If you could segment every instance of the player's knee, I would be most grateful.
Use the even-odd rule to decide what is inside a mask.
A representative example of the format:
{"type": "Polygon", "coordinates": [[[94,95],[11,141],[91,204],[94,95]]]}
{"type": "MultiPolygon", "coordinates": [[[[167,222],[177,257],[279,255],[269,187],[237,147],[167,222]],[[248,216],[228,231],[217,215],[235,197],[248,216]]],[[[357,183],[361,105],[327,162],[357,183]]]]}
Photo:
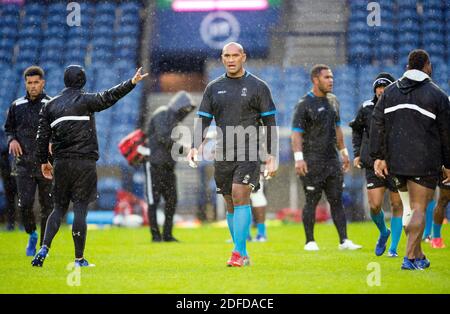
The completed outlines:
{"type": "Polygon", "coordinates": [[[394,216],[398,216],[402,214],[403,212],[403,204],[400,202],[391,202],[391,208],[394,216]]]}
{"type": "Polygon", "coordinates": [[[375,200],[373,200],[369,199],[369,207],[372,214],[378,214],[381,210],[381,205],[382,205],[381,201],[375,200]]]}

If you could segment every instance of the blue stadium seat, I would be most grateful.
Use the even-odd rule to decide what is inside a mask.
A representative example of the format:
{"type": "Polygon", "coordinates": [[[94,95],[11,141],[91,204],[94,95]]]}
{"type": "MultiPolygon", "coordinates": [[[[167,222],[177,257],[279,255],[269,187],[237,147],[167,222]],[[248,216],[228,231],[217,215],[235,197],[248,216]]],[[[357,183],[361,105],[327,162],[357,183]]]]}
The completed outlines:
{"type": "Polygon", "coordinates": [[[90,29],[82,24],[82,26],[78,27],[71,27],[69,28],[68,33],[69,38],[80,38],[88,40],[90,37],[90,29]]]}
{"type": "Polygon", "coordinates": [[[22,76],[24,70],[30,66],[31,65],[29,61],[25,61],[18,59],[20,60],[17,60],[13,67],[13,68],[18,74],[18,75],[22,76]]]}
{"type": "Polygon", "coordinates": [[[16,26],[6,25],[1,27],[0,28],[0,37],[5,38],[16,38],[18,34],[16,26]]]}
{"type": "Polygon", "coordinates": [[[1,9],[2,14],[3,18],[5,16],[11,15],[9,16],[19,16],[20,14],[21,6],[17,4],[9,4],[5,3],[7,4],[2,4],[1,9]]]}
{"type": "Polygon", "coordinates": [[[43,41],[42,46],[45,49],[64,49],[65,45],[65,42],[62,40],[57,38],[51,37],[53,38],[47,38],[43,41]]]}
{"type": "Polygon", "coordinates": [[[77,37],[71,38],[70,35],[66,43],[66,48],[69,49],[86,50],[86,49],[88,45],[88,41],[83,39],[84,38],[77,37]]]}
{"type": "Polygon", "coordinates": [[[128,36],[131,34],[139,34],[139,26],[137,25],[121,25],[117,31],[116,30],[116,35],[122,37],[128,36]]]}
{"type": "Polygon", "coordinates": [[[65,15],[49,15],[47,18],[47,23],[49,27],[54,26],[67,26],[67,16],[65,15]]]}
{"type": "Polygon", "coordinates": [[[353,23],[349,24],[348,31],[351,33],[364,32],[362,31],[369,32],[370,30],[370,29],[366,21],[360,21],[353,23]]]}
{"type": "Polygon", "coordinates": [[[395,2],[391,0],[378,0],[379,5],[380,3],[382,18],[384,13],[388,12],[392,14],[393,11],[394,13],[395,6],[395,2]]]}
{"type": "Polygon", "coordinates": [[[419,32],[420,30],[420,28],[416,20],[399,20],[397,24],[399,30],[406,31],[419,32]]]}
{"type": "Polygon", "coordinates": [[[380,44],[384,44],[386,45],[388,44],[393,46],[396,42],[396,37],[394,33],[392,32],[382,32],[378,34],[377,35],[377,47],[379,43],[380,44]]]}
{"type": "Polygon", "coordinates": [[[6,62],[7,63],[11,63],[12,61],[13,54],[12,51],[8,51],[6,50],[0,49],[0,61],[6,62]]]}
{"type": "Polygon", "coordinates": [[[437,0],[428,0],[423,2],[423,7],[425,8],[429,8],[444,9],[445,7],[445,2],[447,1],[437,0]]]}
{"type": "Polygon", "coordinates": [[[62,64],[64,61],[64,54],[62,50],[58,49],[50,49],[52,48],[46,49],[44,48],[42,51],[40,59],[45,62],[49,62],[50,61],[54,63],[62,64]]]}
{"type": "Polygon", "coordinates": [[[140,4],[136,1],[133,2],[129,1],[131,2],[126,2],[121,4],[119,7],[122,11],[122,14],[129,13],[138,14],[141,8],[140,4]]]}
{"type": "Polygon", "coordinates": [[[39,3],[26,3],[25,7],[26,16],[42,16],[45,12],[45,6],[39,3]]]}
{"type": "Polygon", "coordinates": [[[66,16],[68,12],[67,9],[67,4],[63,2],[55,2],[57,3],[52,3],[48,5],[48,16],[59,16],[63,15],[66,16]]]}
{"type": "Polygon", "coordinates": [[[348,2],[350,6],[350,10],[353,11],[362,11],[367,10],[367,1],[359,0],[353,0],[348,2]]]}
{"type": "Polygon", "coordinates": [[[126,47],[122,47],[115,52],[115,56],[120,59],[136,60],[138,55],[138,51],[135,49],[126,47]]]}
{"type": "Polygon", "coordinates": [[[430,54],[430,57],[433,61],[433,58],[442,58],[442,60],[445,56],[445,46],[442,42],[442,44],[439,44],[431,43],[427,45],[426,49],[429,54],[430,54]]]}
{"type": "Polygon", "coordinates": [[[86,52],[82,50],[71,49],[66,52],[65,57],[66,63],[84,65],[85,61],[86,52]]]}
{"type": "Polygon", "coordinates": [[[19,34],[20,38],[39,39],[42,37],[42,32],[40,28],[36,27],[26,27],[21,30],[19,34]]]}
{"type": "Polygon", "coordinates": [[[351,23],[360,22],[358,21],[366,22],[368,13],[367,10],[351,10],[350,13],[349,19],[350,23],[351,23]]]}
{"type": "Polygon", "coordinates": [[[19,19],[17,16],[9,15],[4,15],[6,16],[2,16],[0,20],[0,27],[11,26],[15,26],[19,23],[19,19]]]}
{"type": "Polygon", "coordinates": [[[114,54],[113,51],[105,49],[93,49],[91,52],[91,57],[93,62],[97,61],[108,62],[112,62],[114,54]]]}
{"type": "Polygon", "coordinates": [[[426,35],[426,40],[427,42],[436,44],[445,46],[445,37],[443,33],[431,32],[426,35]]]}
{"type": "Polygon", "coordinates": [[[414,10],[417,6],[417,1],[415,0],[397,0],[397,4],[400,10],[401,9],[410,8],[410,9],[414,8],[414,10]]]}
{"type": "Polygon", "coordinates": [[[402,30],[400,37],[399,35],[398,40],[399,46],[400,46],[406,43],[407,43],[418,46],[420,41],[419,33],[417,32],[413,32],[407,31],[403,32],[402,30]]]}
{"type": "Polygon", "coordinates": [[[99,37],[112,38],[114,34],[114,29],[105,25],[102,25],[95,28],[94,27],[92,34],[93,34],[93,38],[99,37]]]}
{"type": "Polygon", "coordinates": [[[441,8],[429,7],[424,6],[423,11],[422,17],[423,21],[429,22],[430,21],[442,21],[445,17],[445,15],[441,8]]]}
{"type": "Polygon", "coordinates": [[[140,21],[140,20],[139,16],[132,13],[129,13],[121,15],[120,20],[120,24],[123,25],[139,25],[140,21]]]}
{"type": "Polygon", "coordinates": [[[62,40],[65,40],[66,36],[65,32],[62,32],[60,27],[56,25],[57,26],[54,25],[50,26],[44,31],[44,36],[47,38],[58,38],[62,40]]]}
{"type": "Polygon", "coordinates": [[[32,38],[28,39],[19,39],[19,41],[17,43],[21,50],[22,49],[33,49],[37,50],[40,48],[41,44],[41,43],[38,38],[32,38]]]}
{"type": "Polygon", "coordinates": [[[39,52],[35,49],[20,49],[18,57],[19,62],[20,61],[32,63],[38,63],[39,52]]]}
{"type": "Polygon", "coordinates": [[[113,46],[114,42],[110,39],[112,38],[98,37],[92,39],[91,43],[94,49],[112,50],[114,45],[113,46]]]}
{"type": "Polygon", "coordinates": [[[41,30],[42,28],[42,17],[33,16],[31,17],[27,17],[22,23],[22,29],[33,28],[41,30]]]}
{"type": "Polygon", "coordinates": [[[128,47],[137,49],[139,42],[138,43],[138,38],[129,36],[125,37],[116,37],[114,42],[115,44],[115,45],[128,47]]]}
{"type": "Polygon", "coordinates": [[[348,34],[348,36],[347,41],[349,45],[358,44],[369,45],[371,44],[373,39],[366,33],[361,33],[357,32],[359,33],[348,34]]]}
{"type": "Polygon", "coordinates": [[[443,34],[445,33],[445,25],[441,21],[429,20],[423,25],[422,30],[425,34],[428,33],[433,32],[443,34]]]}
{"type": "Polygon", "coordinates": [[[6,38],[0,38],[0,50],[3,50],[12,51],[12,48],[13,50],[15,44],[15,40],[14,39],[6,38]]]}
{"type": "Polygon", "coordinates": [[[108,2],[101,2],[103,3],[98,3],[96,6],[96,13],[97,15],[102,14],[115,14],[116,5],[114,3],[108,2]]]}
{"type": "Polygon", "coordinates": [[[108,14],[104,13],[102,14],[98,14],[96,15],[94,21],[93,19],[94,27],[97,27],[102,25],[110,27],[114,27],[115,17],[115,15],[113,14],[108,14]]]}
{"type": "Polygon", "coordinates": [[[406,9],[404,10],[399,10],[397,13],[397,19],[398,21],[409,20],[413,21],[417,23],[419,20],[419,15],[418,15],[416,10],[410,10],[406,9]]]}

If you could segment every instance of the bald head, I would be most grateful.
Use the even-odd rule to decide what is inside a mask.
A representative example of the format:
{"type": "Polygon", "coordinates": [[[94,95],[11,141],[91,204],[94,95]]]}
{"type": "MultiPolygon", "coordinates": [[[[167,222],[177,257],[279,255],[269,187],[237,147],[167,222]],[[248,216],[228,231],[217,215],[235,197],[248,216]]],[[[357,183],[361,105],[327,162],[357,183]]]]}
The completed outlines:
{"type": "Polygon", "coordinates": [[[241,44],[234,42],[230,42],[223,47],[222,54],[222,61],[226,69],[227,75],[229,77],[235,78],[243,76],[245,72],[243,65],[246,60],[246,55],[243,48],[241,44]]]}
{"type": "Polygon", "coordinates": [[[229,43],[228,43],[224,46],[222,50],[222,55],[224,52],[225,51],[229,49],[227,48],[233,47],[231,48],[235,48],[237,49],[243,54],[245,53],[244,50],[243,46],[240,44],[236,42],[231,42],[229,43]]]}

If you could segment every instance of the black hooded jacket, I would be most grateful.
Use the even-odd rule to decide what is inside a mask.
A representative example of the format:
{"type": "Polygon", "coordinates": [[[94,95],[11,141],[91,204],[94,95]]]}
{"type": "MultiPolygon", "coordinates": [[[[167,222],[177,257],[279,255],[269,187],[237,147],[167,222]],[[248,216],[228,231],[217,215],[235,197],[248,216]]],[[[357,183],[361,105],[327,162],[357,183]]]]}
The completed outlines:
{"type": "Polygon", "coordinates": [[[7,146],[13,140],[17,140],[21,146],[23,154],[20,156],[13,159],[12,173],[15,175],[27,175],[40,176],[40,166],[36,156],[36,136],[38,129],[39,117],[39,113],[41,109],[51,98],[44,93],[43,93],[33,100],[30,99],[28,94],[14,101],[8,111],[7,118],[5,124],[5,131],[7,138],[7,146]]]}
{"type": "Polygon", "coordinates": [[[173,97],[168,105],[159,107],[152,115],[147,124],[146,132],[148,139],[148,145],[150,149],[150,161],[152,165],[164,166],[170,169],[175,167],[175,163],[171,154],[172,148],[174,141],[171,137],[173,128],[177,126],[187,115],[195,109],[192,99],[187,92],[183,91],[179,92],[173,97]]]}
{"type": "Polygon", "coordinates": [[[82,89],[86,82],[86,77],[83,68],[79,66],[70,66],[65,70],[64,77],[64,81],[66,88],[48,102],[41,110],[37,135],[37,156],[40,163],[46,163],[48,159],[48,144],[51,137],[52,141],[53,159],[89,159],[98,160],[99,155],[94,113],[104,110],[110,107],[127,94],[136,86],[129,80],[101,93],[85,93],[82,89]]]}
{"type": "Polygon", "coordinates": [[[360,157],[360,162],[363,168],[373,168],[374,160],[371,159],[369,153],[369,143],[370,127],[373,110],[376,103],[378,99],[375,94],[374,99],[364,101],[360,107],[354,120],[349,123],[349,125],[352,129],[352,142],[354,157],[360,157]]]}
{"type": "Polygon", "coordinates": [[[390,173],[397,175],[410,176],[434,176],[439,174],[443,164],[446,168],[450,168],[450,101],[447,95],[423,72],[416,70],[408,70],[401,79],[387,87],[374,109],[370,131],[370,156],[374,159],[386,160],[390,173]]]}

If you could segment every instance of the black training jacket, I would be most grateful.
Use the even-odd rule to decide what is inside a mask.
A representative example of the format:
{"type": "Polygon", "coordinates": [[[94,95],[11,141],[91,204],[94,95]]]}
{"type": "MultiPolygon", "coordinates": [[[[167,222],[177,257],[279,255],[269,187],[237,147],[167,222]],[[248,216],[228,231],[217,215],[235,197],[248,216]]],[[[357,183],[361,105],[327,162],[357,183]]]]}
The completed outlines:
{"type": "Polygon", "coordinates": [[[82,89],[86,81],[84,70],[78,66],[71,66],[65,71],[64,78],[66,88],[48,102],[41,110],[37,138],[38,145],[37,156],[40,163],[47,163],[48,144],[50,137],[52,140],[53,159],[89,159],[98,160],[99,155],[94,113],[104,110],[110,107],[132,90],[135,85],[129,80],[122,83],[106,91],[98,93],[85,93],[82,89]]]}
{"type": "Polygon", "coordinates": [[[395,175],[414,176],[432,176],[440,174],[442,164],[447,168],[450,168],[450,101],[447,95],[423,72],[416,70],[408,70],[401,79],[387,87],[374,109],[370,133],[370,154],[372,158],[386,160],[390,172],[395,175]]]}
{"type": "Polygon", "coordinates": [[[20,98],[14,101],[9,108],[4,128],[7,138],[7,146],[13,140],[17,140],[21,146],[23,154],[20,156],[13,159],[12,173],[15,175],[40,175],[40,165],[36,156],[36,135],[38,130],[39,116],[40,109],[51,99],[44,92],[34,100],[31,100],[28,95],[20,98]]]}
{"type": "Polygon", "coordinates": [[[159,107],[152,115],[147,124],[146,131],[148,139],[148,145],[150,149],[150,161],[152,165],[164,166],[168,168],[174,168],[175,162],[171,155],[172,147],[175,142],[171,137],[173,129],[195,109],[195,106],[192,99],[187,92],[182,91],[179,92],[173,97],[168,105],[159,107]]]}
{"type": "Polygon", "coordinates": [[[363,168],[373,168],[373,161],[370,157],[369,150],[369,141],[370,127],[373,110],[376,103],[378,99],[375,95],[372,100],[367,100],[363,102],[359,108],[355,119],[350,122],[349,125],[352,129],[352,140],[354,157],[360,157],[360,162],[363,168]]]}

